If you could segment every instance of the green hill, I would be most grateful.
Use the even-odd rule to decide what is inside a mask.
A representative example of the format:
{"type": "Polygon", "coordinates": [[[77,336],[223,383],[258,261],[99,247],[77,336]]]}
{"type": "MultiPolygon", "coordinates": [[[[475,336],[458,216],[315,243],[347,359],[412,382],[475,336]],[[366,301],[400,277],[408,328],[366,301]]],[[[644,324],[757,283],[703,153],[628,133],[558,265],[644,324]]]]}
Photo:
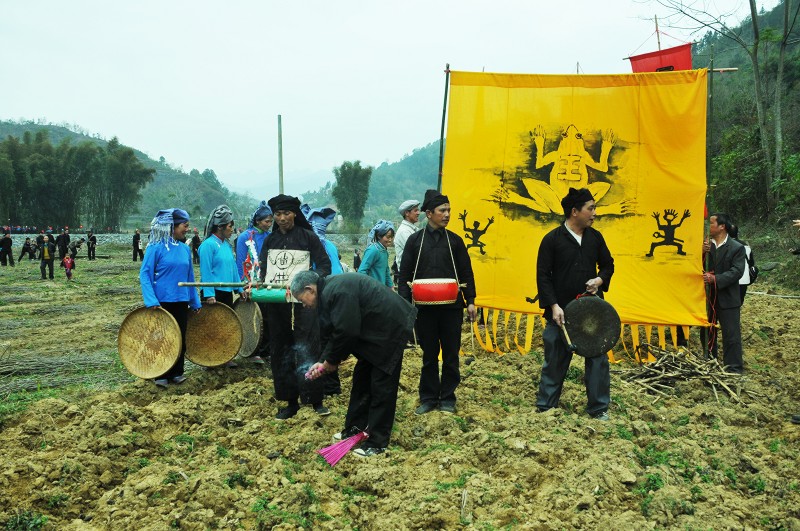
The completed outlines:
{"type": "MultiPolygon", "coordinates": [[[[142,191],[142,199],[128,218],[126,224],[127,228],[148,226],[155,212],[161,207],[179,205],[187,209],[197,225],[201,226],[206,215],[219,204],[229,203],[236,213],[235,205],[241,205],[242,216],[250,212],[256,200],[247,196],[230,192],[217,178],[213,170],[207,169],[202,172],[191,170],[188,174],[172,167],[163,159],[156,161],[137,149],[132,148],[138,160],[147,167],[155,170],[154,178],[142,191]]],[[[88,141],[104,148],[109,142],[98,136],[91,136],[77,127],[29,122],[18,123],[9,121],[0,121],[0,138],[11,136],[21,139],[26,132],[33,134],[44,130],[53,146],[66,141],[73,145],[88,141]]]]}

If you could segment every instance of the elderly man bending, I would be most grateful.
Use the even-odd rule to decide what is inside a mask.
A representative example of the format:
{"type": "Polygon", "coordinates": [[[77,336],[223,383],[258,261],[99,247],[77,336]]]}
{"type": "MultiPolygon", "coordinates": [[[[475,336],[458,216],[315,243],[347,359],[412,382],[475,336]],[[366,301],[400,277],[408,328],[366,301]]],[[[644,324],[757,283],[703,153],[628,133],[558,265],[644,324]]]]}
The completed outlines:
{"type": "Polygon", "coordinates": [[[307,308],[318,308],[319,322],[324,345],[320,361],[309,369],[309,378],[315,378],[338,369],[339,364],[352,353],[358,360],[353,371],[351,394],[343,431],[334,435],[336,439],[345,438],[365,430],[370,436],[355,453],[366,458],[384,452],[388,445],[395,414],[404,347],[411,336],[417,312],[411,304],[376,280],[363,274],[351,273],[321,278],[314,271],[304,271],[297,274],[291,283],[291,292],[307,308]]]}

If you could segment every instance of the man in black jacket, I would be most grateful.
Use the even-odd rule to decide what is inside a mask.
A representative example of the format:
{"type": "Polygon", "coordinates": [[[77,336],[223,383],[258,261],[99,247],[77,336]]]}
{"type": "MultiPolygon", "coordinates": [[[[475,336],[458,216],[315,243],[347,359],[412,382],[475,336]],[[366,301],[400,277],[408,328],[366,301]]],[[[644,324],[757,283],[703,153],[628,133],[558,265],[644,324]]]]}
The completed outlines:
{"type": "MultiPolygon", "coordinates": [[[[287,406],[278,411],[276,419],[283,420],[293,417],[299,410],[298,398],[304,403],[311,404],[317,414],[326,416],[331,412],[322,405],[324,389],[321,382],[306,382],[302,374],[297,374],[298,367],[309,364],[319,359],[319,327],[316,310],[291,303],[269,303],[266,319],[269,332],[271,357],[270,361],[276,400],[287,402],[287,406]]],[[[323,277],[331,273],[331,262],[321,242],[300,210],[300,201],[295,197],[281,194],[267,201],[274,217],[274,229],[262,244],[259,259],[261,266],[260,280],[269,284],[289,287],[292,280],[299,272],[308,270],[314,265],[318,274],[323,277]]]]}
{"type": "Polygon", "coordinates": [[[319,362],[311,366],[308,372],[310,380],[338,370],[338,365],[352,353],[358,360],[353,370],[352,389],[344,429],[335,438],[348,437],[366,429],[370,436],[355,454],[365,457],[381,453],[387,448],[394,419],[404,348],[412,333],[417,311],[414,307],[380,282],[366,275],[355,273],[346,273],[321,279],[313,270],[296,275],[291,286],[292,293],[307,308],[318,308],[324,348],[319,362]]]}
{"type": "Polygon", "coordinates": [[[93,232],[94,231],[89,230],[87,234],[87,252],[89,260],[94,260],[96,256],[96,251],[97,239],[93,232]]]}
{"type": "Polygon", "coordinates": [[[143,260],[144,253],[141,248],[141,238],[140,229],[137,228],[133,236],[132,243],[132,254],[133,262],[136,262],[138,257],[139,260],[143,260]]]}
{"type": "MultiPolygon", "coordinates": [[[[607,291],[614,271],[614,261],[601,233],[592,227],[595,216],[595,201],[588,189],[571,189],[561,201],[566,221],[543,236],[538,252],[536,274],[539,303],[547,323],[543,333],[544,357],[536,405],[540,412],[557,407],[572,356],[566,347],[560,328],[564,321],[564,307],[582,293],[587,292],[601,296],[603,291],[607,291]]],[[[599,420],[608,420],[608,406],[610,402],[610,370],[607,356],[585,358],[585,381],[588,401],[587,411],[590,416],[599,420]]]]}
{"type": "MultiPolygon", "coordinates": [[[[709,218],[709,230],[710,240],[704,241],[704,251],[710,254],[710,269],[703,275],[705,283],[709,285],[709,321],[713,324],[719,323],[722,330],[723,348],[723,364],[729,371],[741,374],[743,370],[743,352],[741,339],[740,316],[742,301],[739,289],[739,280],[743,275],[746,265],[746,252],[744,246],[729,235],[733,224],[729,215],[722,213],[714,213],[709,218]]],[[[711,326],[711,353],[715,358],[718,354],[718,342],[716,336],[716,326],[711,326]]]]}
{"type": "Polygon", "coordinates": [[[459,290],[458,297],[454,303],[430,305],[418,305],[418,316],[416,324],[417,337],[423,353],[419,390],[420,405],[414,413],[422,415],[437,409],[454,414],[456,403],[455,391],[460,382],[460,364],[459,355],[464,308],[467,308],[470,321],[474,321],[477,312],[474,303],[476,292],[470,257],[462,238],[446,229],[450,218],[450,205],[448,197],[435,190],[427,190],[422,207],[428,220],[427,226],[408,237],[403,254],[399,274],[398,293],[412,303],[412,291],[409,283],[414,279],[439,278],[451,279],[466,286],[459,290]],[[438,360],[441,347],[442,367],[440,377],[438,360]]]}
{"type": "Polygon", "coordinates": [[[12,245],[13,241],[10,235],[10,232],[6,231],[3,236],[0,240],[0,263],[3,266],[7,266],[8,261],[13,268],[15,264],[13,257],[12,245]]]}

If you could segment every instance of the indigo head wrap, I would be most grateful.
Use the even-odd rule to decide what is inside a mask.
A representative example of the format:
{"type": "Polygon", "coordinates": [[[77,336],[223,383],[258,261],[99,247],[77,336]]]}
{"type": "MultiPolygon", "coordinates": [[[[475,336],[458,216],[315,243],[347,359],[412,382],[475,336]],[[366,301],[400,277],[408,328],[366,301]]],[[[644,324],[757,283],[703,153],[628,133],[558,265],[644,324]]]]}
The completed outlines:
{"type": "Polygon", "coordinates": [[[330,207],[326,207],[313,209],[307,204],[304,204],[299,208],[311,226],[313,230],[321,240],[325,239],[328,225],[335,219],[336,211],[330,207]]]}
{"type": "Polygon", "coordinates": [[[248,228],[254,227],[256,223],[268,217],[273,215],[272,209],[268,206],[266,201],[262,200],[259,204],[257,208],[251,217],[250,223],[248,228]]]}
{"type": "Polygon", "coordinates": [[[159,210],[151,222],[150,229],[149,243],[159,243],[163,242],[169,250],[168,242],[173,241],[172,236],[173,228],[175,224],[188,223],[190,218],[188,213],[184,210],[175,208],[159,210]]]}
{"type": "Polygon", "coordinates": [[[394,232],[394,228],[393,224],[389,221],[385,220],[379,220],[376,224],[370,231],[368,237],[368,242],[376,241],[380,238],[387,234],[390,230],[394,232]]]}

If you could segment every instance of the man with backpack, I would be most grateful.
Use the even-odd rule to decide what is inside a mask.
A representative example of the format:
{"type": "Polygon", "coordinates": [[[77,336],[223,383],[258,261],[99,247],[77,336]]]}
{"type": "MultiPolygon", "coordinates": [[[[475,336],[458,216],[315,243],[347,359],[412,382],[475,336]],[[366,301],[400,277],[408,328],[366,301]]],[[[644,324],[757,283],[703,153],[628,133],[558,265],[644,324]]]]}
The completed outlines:
{"type": "Polygon", "coordinates": [[[756,267],[754,256],[751,247],[745,242],[738,239],[738,226],[732,224],[731,228],[730,237],[744,246],[746,254],[746,262],[743,274],[739,281],[739,287],[741,302],[743,303],[747,291],[747,287],[755,282],[759,271],[757,265],[756,267]]]}

